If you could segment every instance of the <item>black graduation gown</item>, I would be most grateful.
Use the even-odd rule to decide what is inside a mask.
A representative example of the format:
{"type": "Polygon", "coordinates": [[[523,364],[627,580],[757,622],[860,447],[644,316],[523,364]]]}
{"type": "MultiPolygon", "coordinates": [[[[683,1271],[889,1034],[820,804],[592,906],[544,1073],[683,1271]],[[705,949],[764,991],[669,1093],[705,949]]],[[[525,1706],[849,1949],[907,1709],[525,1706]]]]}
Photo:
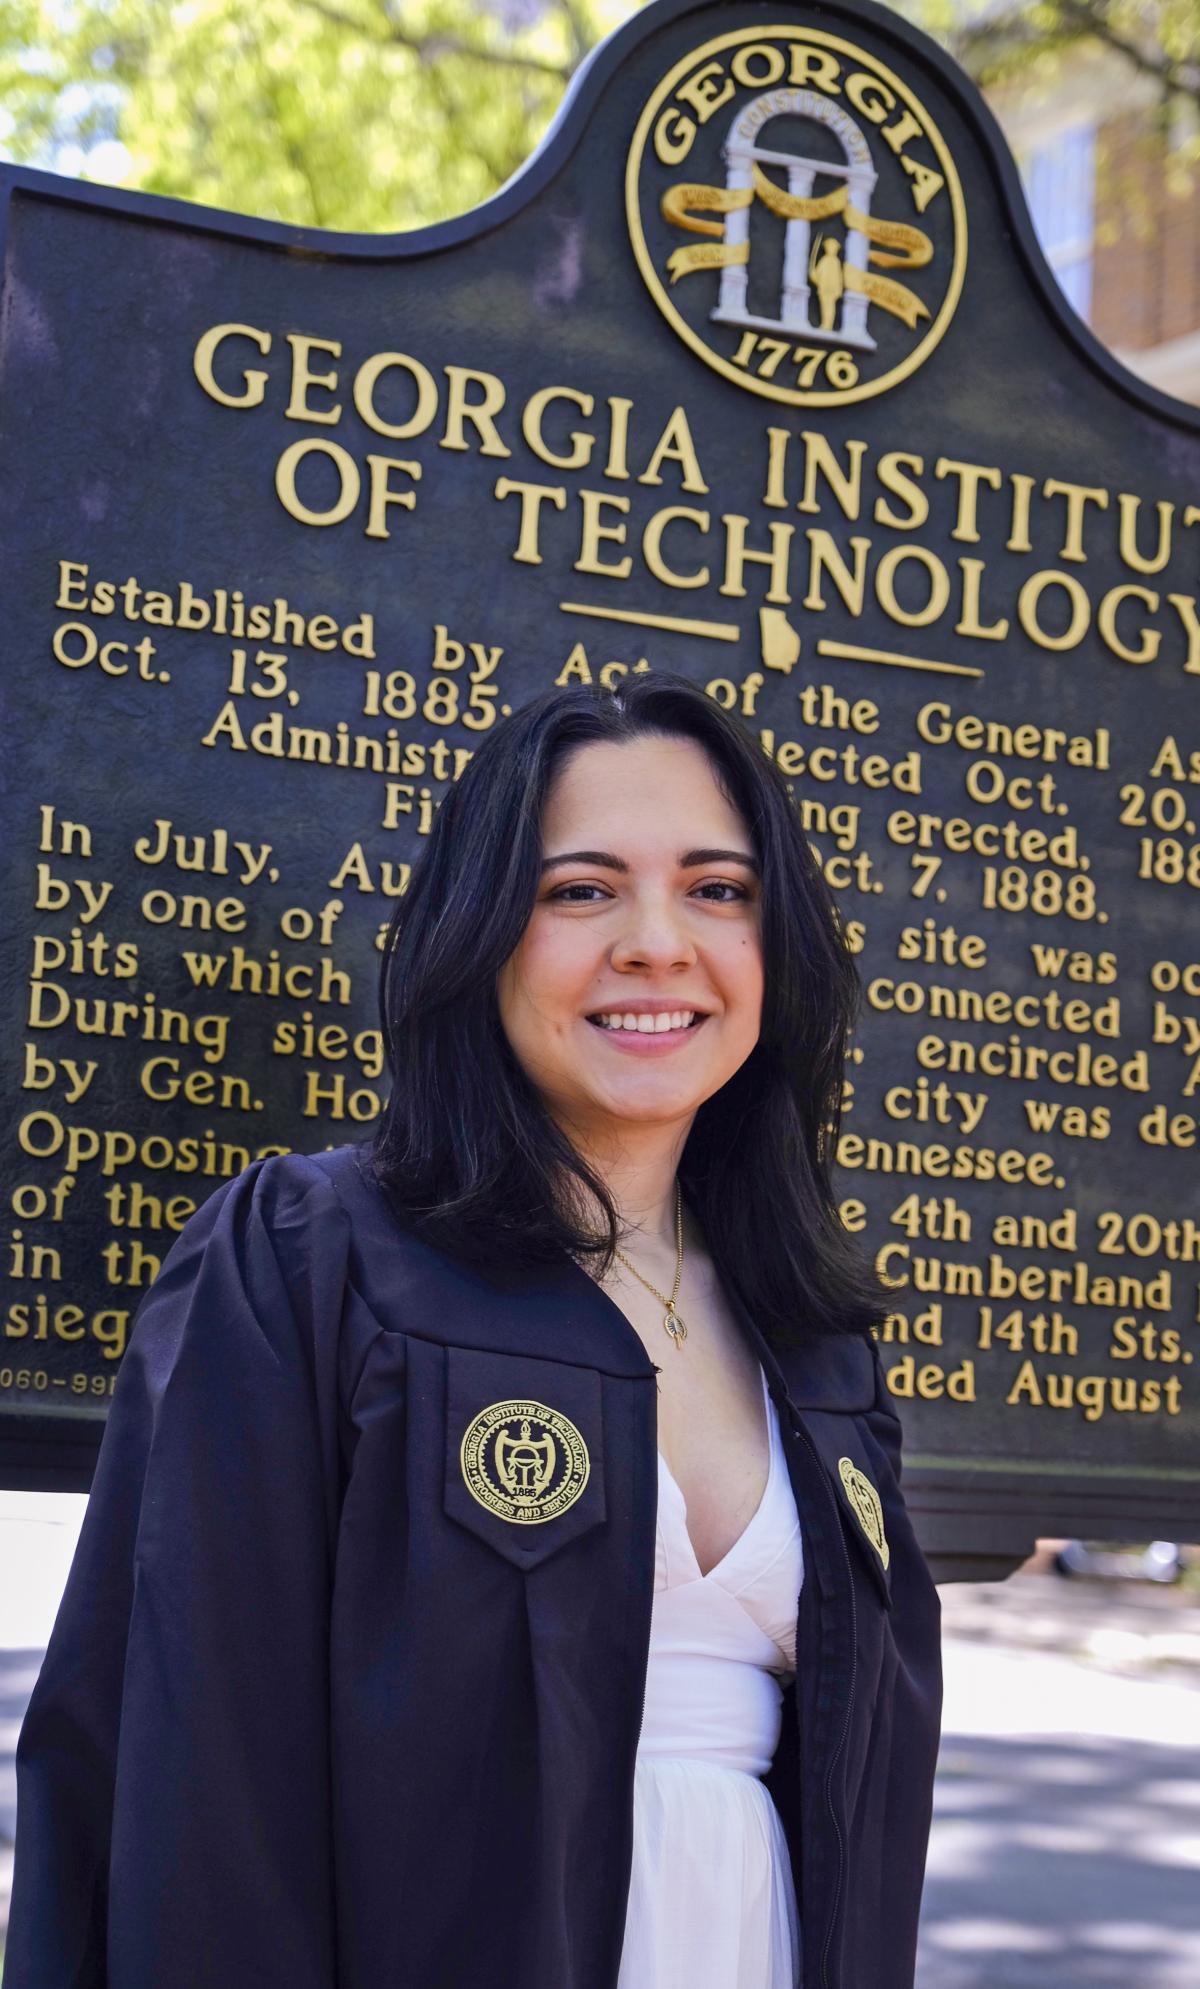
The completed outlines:
{"type": "MultiPolygon", "coordinates": [[[[620,1310],[570,1257],[508,1288],[473,1275],[401,1230],[349,1148],[258,1161],[213,1194],[187,1224],[142,1303],[115,1390],[78,1550],[17,1748],[18,1822],[5,1989],[614,1989],[631,1863],[633,1783],[651,1616],[657,1495],[655,1366],[620,1310]],[[547,1405],[583,1439],[589,1469],[560,1512],[520,1525],[481,1504],[464,1477],[463,1438],[483,1410],[498,1402],[547,1405]]],[[[937,1598],[898,1491],[900,1436],[870,1339],[850,1337],[777,1359],[731,1291],[778,1408],[805,1547],[795,1686],[785,1694],[782,1736],[767,1781],[788,1833],[802,1924],[805,1989],[911,1989],[940,1705],[937,1598]]]]}

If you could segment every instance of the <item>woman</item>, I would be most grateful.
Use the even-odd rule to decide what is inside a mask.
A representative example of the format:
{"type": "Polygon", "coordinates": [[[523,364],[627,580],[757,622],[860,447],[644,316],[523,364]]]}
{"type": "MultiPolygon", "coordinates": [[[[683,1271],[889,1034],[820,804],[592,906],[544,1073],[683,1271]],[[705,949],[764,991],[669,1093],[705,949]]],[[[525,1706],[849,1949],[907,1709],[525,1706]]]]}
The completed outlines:
{"type": "Polygon", "coordinates": [[[116,1389],[79,1548],[18,1748],[18,1834],[6,1989],[526,1989],[911,1989],[939,1710],[937,1599],[898,1492],[900,1439],[869,1329],[884,1310],[838,1219],[828,1173],[856,975],[783,781],[740,726],[686,680],[654,676],[612,693],[555,692],[521,709],[484,745],[442,807],[389,936],[380,994],[393,1088],[372,1147],[258,1160],[211,1197],[185,1227],[142,1306],[116,1389]]]}

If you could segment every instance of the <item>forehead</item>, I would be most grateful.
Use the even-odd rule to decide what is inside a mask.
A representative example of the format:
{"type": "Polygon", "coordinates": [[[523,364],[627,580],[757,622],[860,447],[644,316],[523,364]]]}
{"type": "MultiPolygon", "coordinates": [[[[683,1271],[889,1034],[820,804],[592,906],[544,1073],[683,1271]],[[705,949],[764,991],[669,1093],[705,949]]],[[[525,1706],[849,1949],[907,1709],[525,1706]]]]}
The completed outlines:
{"type": "Polygon", "coordinates": [[[722,794],[714,768],[702,746],[690,738],[647,735],[624,743],[594,742],[575,748],[561,764],[548,792],[543,813],[543,839],[584,824],[608,824],[609,835],[639,833],[655,828],[695,827],[703,823],[745,833],[739,810],[722,794]]]}

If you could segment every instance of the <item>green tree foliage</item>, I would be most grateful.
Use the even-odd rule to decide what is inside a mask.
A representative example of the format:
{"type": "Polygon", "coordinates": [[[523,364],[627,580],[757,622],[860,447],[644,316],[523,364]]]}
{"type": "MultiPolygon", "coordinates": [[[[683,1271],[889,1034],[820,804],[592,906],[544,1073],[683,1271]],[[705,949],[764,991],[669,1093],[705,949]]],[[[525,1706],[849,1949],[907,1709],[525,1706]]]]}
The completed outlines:
{"type": "Polygon", "coordinates": [[[1033,98],[1060,91],[1079,53],[1101,51],[1130,84],[1129,106],[1136,104],[1140,130],[1135,145],[1125,138],[1122,158],[1114,161],[1102,136],[1097,156],[1097,175],[1108,217],[1099,232],[1110,241],[1127,225],[1137,234],[1152,234],[1158,225],[1158,205],[1147,196],[1148,178],[1159,174],[1173,195],[1194,198],[1196,169],[1200,162],[1200,0],[1007,0],[898,0],[901,10],[938,38],[983,90],[1033,98]]]}
{"type": "MultiPolygon", "coordinates": [[[[514,173],[533,150],[584,56],[600,37],[636,9],[636,0],[0,0],[0,151],[11,158],[303,225],[373,232],[415,227],[477,205],[514,173]]],[[[984,87],[1059,64],[1080,43],[1102,44],[1158,89],[1164,108],[1200,102],[1200,0],[1024,0],[1007,8],[979,0],[898,0],[898,9],[937,37],[984,87]]]]}
{"type": "Polygon", "coordinates": [[[581,60],[600,37],[635,9],[628,0],[52,0],[0,0],[0,150],[13,159],[292,223],[344,230],[385,231],[415,227],[475,206],[512,175],[534,148],[581,60]]]}
{"type": "Polygon", "coordinates": [[[1151,81],[1165,107],[1181,100],[1200,103],[1200,0],[1027,0],[1009,7],[959,5],[953,0],[918,0],[904,10],[925,21],[982,87],[1028,75],[1029,70],[1056,65],[1083,43],[1105,47],[1135,74],[1151,81]]]}

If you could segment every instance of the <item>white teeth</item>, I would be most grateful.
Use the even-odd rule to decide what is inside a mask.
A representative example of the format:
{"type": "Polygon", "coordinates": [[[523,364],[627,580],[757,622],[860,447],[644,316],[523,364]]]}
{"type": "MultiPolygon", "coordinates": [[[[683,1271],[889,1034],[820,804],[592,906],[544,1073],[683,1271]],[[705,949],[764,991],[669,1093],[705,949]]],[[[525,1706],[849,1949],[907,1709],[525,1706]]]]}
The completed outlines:
{"type": "Polygon", "coordinates": [[[594,1018],[605,1028],[622,1029],[644,1033],[664,1033],[669,1030],[689,1026],[694,1018],[695,1011],[674,1011],[655,1014],[624,1012],[602,1013],[594,1018]]]}

